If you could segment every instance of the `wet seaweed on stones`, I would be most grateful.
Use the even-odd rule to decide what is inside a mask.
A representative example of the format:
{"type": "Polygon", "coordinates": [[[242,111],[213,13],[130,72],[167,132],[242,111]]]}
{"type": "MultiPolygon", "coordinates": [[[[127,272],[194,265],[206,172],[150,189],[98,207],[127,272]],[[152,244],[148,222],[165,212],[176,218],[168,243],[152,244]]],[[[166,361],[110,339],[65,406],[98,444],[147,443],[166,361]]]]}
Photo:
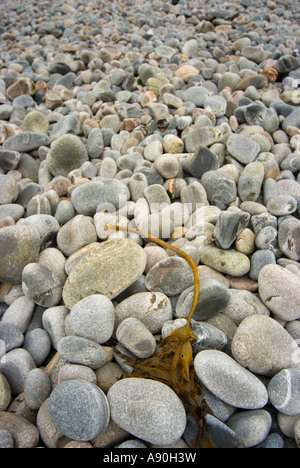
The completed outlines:
{"type": "Polygon", "coordinates": [[[147,232],[137,229],[129,227],[117,225],[106,225],[106,229],[112,229],[136,233],[143,237],[147,238],[156,244],[166,249],[174,251],[188,262],[193,270],[194,278],[194,297],[191,309],[185,325],[172,331],[167,337],[158,341],[157,346],[157,350],[150,358],[132,360],[126,356],[122,355],[126,362],[133,367],[133,371],[128,377],[136,377],[147,378],[159,381],[167,385],[173,389],[182,401],[185,407],[187,412],[191,413],[194,417],[197,429],[196,435],[191,445],[191,448],[215,448],[215,444],[213,443],[205,417],[208,413],[213,414],[206,402],[200,384],[195,380],[193,363],[192,342],[196,340],[190,324],[194,312],[198,301],[200,291],[198,271],[196,266],[192,259],[184,252],[176,247],[152,236],[147,232]]]}

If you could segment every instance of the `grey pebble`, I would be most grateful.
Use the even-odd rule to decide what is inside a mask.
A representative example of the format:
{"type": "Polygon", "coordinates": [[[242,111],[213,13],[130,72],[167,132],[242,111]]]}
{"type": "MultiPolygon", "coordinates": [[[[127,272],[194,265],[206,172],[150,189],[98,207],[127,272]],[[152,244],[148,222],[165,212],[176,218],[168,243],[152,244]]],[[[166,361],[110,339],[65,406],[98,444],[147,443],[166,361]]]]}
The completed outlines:
{"type": "Polygon", "coordinates": [[[270,400],[272,404],[276,409],[282,413],[287,415],[294,416],[300,413],[299,405],[300,373],[299,369],[292,369],[284,369],[279,372],[273,376],[268,385],[268,392],[270,400]]]}
{"type": "Polygon", "coordinates": [[[230,136],[227,142],[227,149],[232,156],[239,162],[243,164],[248,164],[254,161],[258,154],[260,150],[259,145],[248,137],[239,134],[235,134],[230,136]]]}
{"type": "Polygon", "coordinates": [[[22,276],[22,288],[26,297],[35,303],[44,307],[53,307],[59,304],[62,296],[62,286],[58,277],[47,267],[38,263],[30,263],[23,269],[22,276]]]}
{"type": "Polygon", "coordinates": [[[25,335],[23,344],[23,348],[29,352],[37,367],[42,365],[48,356],[50,352],[51,348],[51,340],[47,332],[42,328],[36,328],[27,332],[25,335]]]}
{"type": "Polygon", "coordinates": [[[227,422],[228,426],[241,438],[244,443],[245,447],[249,448],[254,446],[264,441],[268,434],[271,427],[272,418],[269,412],[263,409],[247,411],[242,411],[231,416],[227,422]]]}
{"type": "Polygon", "coordinates": [[[18,395],[24,391],[24,386],[26,378],[28,372],[36,367],[34,362],[30,354],[25,349],[21,348],[16,348],[6,353],[1,359],[0,362],[0,369],[1,373],[5,376],[10,386],[12,393],[18,395]]]}
{"type": "Polygon", "coordinates": [[[141,292],[132,295],[125,299],[115,306],[114,313],[115,311],[115,328],[126,318],[133,317],[138,319],[144,323],[151,333],[155,334],[160,332],[165,322],[172,319],[173,315],[171,302],[167,295],[160,292],[141,292]]]}
{"type": "Polygon", "coordinates": [[[132,353],[139,358],[146,358],[151,356],[154,352],[156,348],[156,342],[154,337],[142,321],[133,317],[128,317],[123,320],[119,325],[116,330],[116,337],[119,343],[128,349],[132,353]]]}
{"type": "Polygon", "coordinates": [[[26,296],[21,296],[14,301],[9,307],[1,318],[1,322],[4,324],[10,324],[12,325],[23,334],[26,331],[34,310],[35,306],[34,301],[26,296]]]}
{"type": "Polygon", "coordinates": [[[66,335],[65,330],[65,317],[69,314],[69,310],[66,306],[62,305],[57,306],[48,308],[43,310],[42,319],[42,326],[49,336],[50,337],[52,346],[57,349],[59,341],[66,335]]]}
{"type": "Polygon", "coordinates": [[[178,440],[182,435],[185,429],[186,423],[186,413],[181,401],[174,391],[163,383],[146,379],[131,378],[121,380],[113,385],[108,392],[107,396],[111,411],[111,417],[114,422],[134,436],[146,442],[157,444],[171,444],[178,440]],[[148,423],[145,425],[145,416],[148,423]],[[124,403],[125,399],[127,403],[125,407],[124,403]]]}
{"type": "Polygon", "coordinates": [[[75,209],[79,213],[88,216],[93,216],[96,212],[101,210],[114,211],[122,207],[127,200],[127,191],[125,185],[115,179],[99,181],[94,181],[78,186],[72,193],[71,199],[75,209]]]}
{"type": "Polygon", "coordinates": [[[215,395],[227,403],[238,408],[251,409],[255,409],[262,408],[268,402],[268,395],[265,386],[261,383],[259,379],[246,369],[239,364],[232,358],[220,350],[203,350],[198,353],[194,359],[195,372],[200,381],[215,395]],[[228,380],[228,385],[224,384],[228,380]]]}
{"type": "Polygon", "coordinates": [[[114,307],[110,299],[103,295],[99,294],[91,295],[84,298],[72,307],[69,318],[70,324],[75,334],[94,341],[100,344],[102,344],[108,341],[112,335],[114,327],[115,315],[114,307]]]}
{"type": "Polygon", "coordinates": [[[250,214],[242,212],[226,211],[222,211],[219,216],[214,230],[214,234],[215,242],[217,246],[223,249],[229,249],[234,242],[243,229],[247,226],[250,220],[250,214]]]}
{"type": "MultiPolygon", "coordinates": [[[[217,314],[222,310],[226,308],[230,300],[230,294],[228,288],[215,279],[207,279],[200,282],[200,287],[201,293],[198,300],[193,317],[194,317],[194,320],[201,321],[207,320],[217,314]]],[[[176,306],[175,312],[177,317],[188,317],[193,302],[194,292],[194,286],[191,286],[183,291],[179,296],[176,306]]]]}
{"type": "Polygon", "coordinates": [[[49,397],[52,390],[52,386],[50,378],[46,371],[40,368],[36,368],[29,371],[26,377],[24,387],[24,396],[26,404],[32,409],[39,409],[43,402],[49,397]]]}
{"type": "Polygon", "coordinates": [[[24,336],[23,334],[18,327],[11,323],[6,323],[3,319],[4,316],[1,317],[0,328],[0,333],[1,339],[4,343],[5,347],[5,352],[7,352],[15,348],[18,348],[22,346],[24,340],[24,336]]]}
{"type": "Polygon", "coordinates": [[[0,448],[14,448],[14,442],[13,437],[10,432],[4,429],[0,430],[0,448]]]}
{"type": "Polygon", "coordinates": [[[67,360],[72,363],[78,364],[85,365],[93,369],[97,369],[104,365],[107,361],[107,356],[105,351],[103,347],[94,341],[89,339],[77,336],[65,336],[58,342],[57,350],[61,357],[67,360]]]}
{"type": "Polygon", "coordinates": [[[95,438],[107,428],[110,415],[110,411],[107,398],[103,391],[95,385],[79,379],[77,380],[71,380],[63,382],[56,387],[50,395],[48,405],[50,417],[57,429],[68,438],[81,441],[87,441],[95,438]]]}

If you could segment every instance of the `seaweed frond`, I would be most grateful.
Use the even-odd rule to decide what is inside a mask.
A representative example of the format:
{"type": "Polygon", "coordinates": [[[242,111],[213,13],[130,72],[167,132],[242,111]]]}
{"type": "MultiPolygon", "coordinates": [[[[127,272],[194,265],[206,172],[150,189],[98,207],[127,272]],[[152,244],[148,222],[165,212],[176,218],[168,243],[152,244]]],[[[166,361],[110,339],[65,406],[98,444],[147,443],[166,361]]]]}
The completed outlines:
{"type": "Polygon", "coordinates": [[[125,361],[133,367],[133,372],[128,376],[147,378],[159,381],[171,387],[179,397],[183,403],[187,411],[193,414],[197,429],[196,435],[191,446],[193,448],[198,448],[200,443],[201,448],[214,448],[215,446],[210,436],[205,417],[208,413],[212,413],[205,400],[201,385],[194,379],[194,373],[192,347],[191,342],[196,340],[191,325],[191,320],[197,304],[200,292],[198,271],[195,263],[186,253],[171,244],[156,238],[144,231],[135,228],[117,225],[106,225],[107,229],[113,229],[137,233],[142,237],[146,237],[156,244],[164,248],[175,252],[187,261],[193,270],[194,278],[194,297],[190,312],[185,325],[172,331],[167,337],[157,342],[157,350],[151,357],[144,359],[137,359],[133,362],[127,356],[125,361]]]}

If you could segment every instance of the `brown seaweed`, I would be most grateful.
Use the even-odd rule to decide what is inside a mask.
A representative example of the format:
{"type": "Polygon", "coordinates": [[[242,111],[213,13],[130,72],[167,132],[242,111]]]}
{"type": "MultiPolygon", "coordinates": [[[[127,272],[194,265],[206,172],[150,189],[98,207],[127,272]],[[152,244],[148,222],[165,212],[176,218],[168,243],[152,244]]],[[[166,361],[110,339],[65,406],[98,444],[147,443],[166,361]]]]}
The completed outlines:
{"type": "Polygon", "coordinates": [[[191,343],[196,340],[190,324],[195,309],[198,301],[200,291],[198,271],[196,266],[192,259],[184,252],[176,247],[141,230],[129,227],[117,225],[107,225],[106,228],[137,233],[142,237],[146,237],[151,241],[160,246],[166,249],[174,251],[188,262],[193,270],[194,278],[194,297],[191,309],[185,325],[172,331],[169,336],[158,341],[156,351],[151,357],[144,359],[137,359],[133,362],[126,356],[126,360],[133,368],[133,372],[128,376],[147,378],[159,381],[171,387],[176,393],[182,401],[187,411],[193,414],[197,429],[196,435],[192,443],[191,448],[198,448],[200,443],[201,448],[216,448],[210,436],[208,427],[206,423],[205,417],[208,413],[212,413],[205,400],[201,385],[195,380],[194,373],[192,347],[191,343]]]}

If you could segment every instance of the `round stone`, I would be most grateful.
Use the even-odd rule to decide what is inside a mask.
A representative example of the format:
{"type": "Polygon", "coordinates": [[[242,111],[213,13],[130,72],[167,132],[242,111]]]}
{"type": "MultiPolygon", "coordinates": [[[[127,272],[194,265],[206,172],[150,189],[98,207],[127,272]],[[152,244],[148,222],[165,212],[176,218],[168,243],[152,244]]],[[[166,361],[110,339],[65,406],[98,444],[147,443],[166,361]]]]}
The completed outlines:
{"type": "Polygon", "coordinates": [[[240,323],[232,340],[231,347],[232,354],[235,360],[244,367],[257,374],[269,376],[273,376],[282,369],[290,367],[300,369],[300,352],[297,343],[285,329],[275,320],[265,315],[254,314],[246,318],[240,323]]]}
{"type": "Polygon", "coordinates": [[[88,161],[88,155],[86,147],[80,138],[75,135],[67,134],[60,137],[52,143],[46,159],[46,165],[49,171],[55,176],[66,176],[73,170],[79,168],[86,161],[88,161]]]}
{"type": "Polygon", "coordinates": [[[110,299],[103,295],[99,294],[95,294],[84,298],[72,307],[69,317],[69,319],[72,329],[77,336],[79,336],[90,339],[100,344],[105,343],[112,335],[114,327],[114,307],[110,299]]]}
{"type": "Polygon", "coordinates": [[[21,283],[23,269],[28,263],[37,262],[40,248],[40,236],[38,230],[32,226],[27,226],[15,225],[1,228],[0,233],[0,252],[2,261],[0,267],[0,281],[16,284],[21,283]]]}
{"type": "Polygon", "coordinates": [[[171,444],[177,441],[182,435],[186,426],[186,413],[183,405],[181,401],[174,391],[165,384],[152,380],[137,378],[127,378],[115,383],[108,392],[107,396],[111,410],[111,417],[114,423],[134,436],[144,441],[154,444],[171,444]]]}
{"type": "Polygon", "coordinates": [[[50,418],[58,430],[67,437],[73,440],[86,441],[93,439],[103,432],[108,426],[110,415],[110,411],[107,398],[103,391],[94,384],[78,379],[63,382],[54,389],[49,398],[48,406],[50,418]]]}
{"type": "Polygon", "coordinates": [[[295,198],[289,195],[278,195],[269,200],[267,204],[267,208],[270,213],[275,216],[286,216],[294,213],[297,209],[297,202],[295,198]]]}
{"type": "Polygon", "coordinates": [[[49,354],[51,350],[51,340],[47,332],[42,328],[36,328],[32,330],[27,332],[24,339],[23,348],[29,352],[37,367],[43,364],[49,354]]]}
{"type": "Polygon", "coordinates": [[[25,131],[35,132],[48,134],[49,126],[49,122],[47,118],[43,113],[36,111],[32,111],[27,114],[26,115],[22,125],[22,129],[25,131]]]}
{"type": "Polygon", "coordinates": [[[14,448],[33,448],[37,447],[39,440],[39,432],[36,426],[24,417],[18,414],[8,411],[4,411],[0,413],[0,431],[7,430],[11,435],[13,439],[14,448]]]}
{"type": "Polygon", "coordinates": [[[164,155],[160,155],[155,159],[154,166],[158,173],[162,175],[165,179],[175,178],[178,174],[180,169],[180,164],[176,156],[175,156],[171,154],[162,154],[164,155]]]}
{"type": "Polygon", "coordinates": [[[260,298],[272,313],[279,319],[291,321],[300,318],[299,302],[300,298],[300,277],[287,269],[279,265],[270,264],[264,266],[261,270],[258,276],[259,294],[260,298]]]}
{"type": "Polygon", "coordinates": [[[287,415],[294,416],[300,413],[300,370],[291,368],[292,369],[284,369],[282,370],[274,376],[273,376],[268,385],[268,392],[270,401],[275,408],[282,413],[287,415]]]}
{"type": "Polygon", "coordinates": [[[71,270],[63,289],[63,298],[66,305],[70,309],[83,298],[92,294],[102,294],[111,299],[115,298],[137,280],[142,274],[145,268],[147,259],[146,254],[142,248],[132,240],[124,238],[125,239],[110,239],[101,243],[94,243],[74,265],[71,270]]]}
{"type": "Polygon", "coordinates": [[[223,352],[218,350],[203,350],[198,353],[194,359],[194,365],[196,374],[200,381],[215,395],[223,401],[237,408],[250,409],[255,409],[262,408],[268,402],[268,394],[266,388],[257,377],[239,364],[232,358],[223,352]]]}

